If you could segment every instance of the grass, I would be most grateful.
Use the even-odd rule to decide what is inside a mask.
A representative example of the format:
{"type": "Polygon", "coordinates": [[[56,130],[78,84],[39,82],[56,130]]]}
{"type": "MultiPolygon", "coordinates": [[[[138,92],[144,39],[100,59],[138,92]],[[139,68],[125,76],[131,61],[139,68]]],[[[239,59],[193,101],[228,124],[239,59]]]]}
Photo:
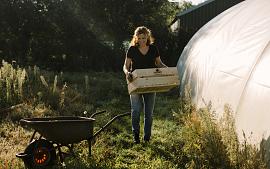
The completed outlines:
{"type": "Polygon", "coordinates": [[[15,154],[22,151],[27,145],[30,137],[31,137],[31,133],[26,131],[21,127],[17,124],[9,121],[5,121],[0,124],[0,136],[1,134],[0,141],[0,145],[1,149],[0,154],[0,168],[23,168],[23,163],[19,162],[17,158],[16,160],[15,154]]]}
{"type": "MultiPolygon", "coordinates": [[[[173,155],[166,151],[166,146],[170,144],[171,137],[175,136],[171,130],[178,127],[172,122],[168,120],[165,124],[163,120],[155,120],[153,127],[153,139],[150,144],[146,144],[133,145],[131,134],[128,129],[124,129],[121,133],[120,130],[116,135],[115,131],[106,131],[100,134],[92,148],[92,158],[88,158],[87,142],[84,141],[75,145],[75,149],[76,159],[72,158],[67,158],[65,161],[68,168],[142,168],[140,167],[149,168],[164,168],[164,166],[168,166],[170,168],[175,168],[173,163],[170,160],[173,155]]],[[[31,131],[24,130],[16,124],[8,122],[4,122],[1,127],[3,131],[0,132],[5,136],[0,145],[5,148],[1,152],[1,163],[3,168],[3,164],[7,163],[9,168],[22,168],[22,162],[18,159],[15,158],[15,153],[23,151],[31,136],[31,131]],[[19,141],[23,139],[23,143],[19,141]]],[[[124,121],[130,122],[130,118],[125,118],[124,121]]]]}
{"type": "MultiPolygon", "coordinates": [[[[155,169],[163,168],[174,169],[199,169],[203,168],[250,169],[256,168],[261,169],[266,168],[261,152],[251,145],[244,143],[239,143],[235,130],[234,121],[229,106],[224,107],[225,114],[224,118],[219,121],[216,119],[210,105],[203,109],[197,110],[190,100],[190,91],[187,90],[185,98],[179,98],[177,89],[170,92],[157,94],[154,116],[152,135],[153,135],[150,143],[133,144],[132,140],[131,125],[131,121],[130,117],[124,117],[111,124],[109,128],[100,133],[93,142],[92,149],[92,155],[88,156],[88,143],[84,141],[74,145],[75,156],[65,157],[65,168],[76,169],[96,168],[105,169],[109,168],[124,169],[134,169],[138,168],[155,169]]],[[[126,112],[130,110],[129,98],[123,73],[87,72],[84,73],[68,72],[57,74],[42,71],[36,68],[27,68],[28,79],[26,79],[22,88],[22,100],[26,100],[24,106],[15,109],[0,117],[0,169],[19,169],[24,168],[23,162],[15,157],[16,153],[24,151],[34,131],[22,128],[18,123],[19,119],[27,117],[35,117],[63,115],[89,116],[94,112],[101,110],[107,110],[107,113],[95,116],[96,120],[94,131],[96,131],[117,114],[126,112]],[[43,84],[39,76],[45,77],[46,85],[43,84]],[[86,114],[82,113],[87,110],[86,114]]],[[[11,102],[6,102],[5,106],[12,103],[12,99],[11,102]]],[[[59,164],[53,168],[59,168],[59,164]]],[[[18,100],[14,100],[15,105],[18,100]]],[[[2,95],[6,96],[4,92],[2,95]]]]}

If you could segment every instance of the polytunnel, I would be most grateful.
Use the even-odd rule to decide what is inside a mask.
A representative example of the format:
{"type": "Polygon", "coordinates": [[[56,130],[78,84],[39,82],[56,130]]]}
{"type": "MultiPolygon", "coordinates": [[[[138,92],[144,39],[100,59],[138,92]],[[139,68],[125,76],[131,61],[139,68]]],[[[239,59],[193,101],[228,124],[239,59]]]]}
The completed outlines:
{"type": "Polygon", "coordinates": [[[191,39],[184,49],[178,61],[177,65],[180,81],[180,95],[184,90],[186,85],[190,86],[192,95],[192,99],[198,107],[203,107],[210,102],[218,117],[222,116],[224,105],[229,104],[234,113],[236,128],[240,141],[244,131],[246,136],[251,138],[250,141],[256,144],[260,142],[262,138],[268,139],[270,132],[270,31],[270,0],[246,0],[228,9],[210,21],[199,30],[191,39]]]}

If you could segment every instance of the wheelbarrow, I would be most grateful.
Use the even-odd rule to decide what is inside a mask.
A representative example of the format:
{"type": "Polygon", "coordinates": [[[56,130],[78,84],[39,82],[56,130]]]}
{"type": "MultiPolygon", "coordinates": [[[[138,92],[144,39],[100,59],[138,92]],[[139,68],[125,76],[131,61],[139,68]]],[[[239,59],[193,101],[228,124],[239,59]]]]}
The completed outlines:
{"type": "Polygon", "coordinates": [[[73,144],[78,143],[84,140],[88,140],[89,154],[91,156],[91,143],[94,138],[102,131],[108,127],[112,122],[121,117],[125,116],[130,115],[130,112],[120,114],[114,117],[109,121],[95,133],[93,133],[93,128],[95,119],[94,118],[95,115],[100,114],[107,111],[101,111],[91,115],[90,118],[85,117],[71,116],[48,117],[44,118],[27,118],[19,120],[22,126],[27,126],[35,130],[30,140],[30,142],[23,153],[17,153],[15,157],[21,158],[27,168],[44,168],[51,165],[55,164],[56,158],[56,152],[58,149],[58,154],[60,158],[61,163],[63,164],[64,158],[65,153],[61,151],[61,147],[65,146],[69,148],[70,152],[73,153],[73,144]],[[37,132],[41,135],[38,139],[34,139],[37,132]]]}

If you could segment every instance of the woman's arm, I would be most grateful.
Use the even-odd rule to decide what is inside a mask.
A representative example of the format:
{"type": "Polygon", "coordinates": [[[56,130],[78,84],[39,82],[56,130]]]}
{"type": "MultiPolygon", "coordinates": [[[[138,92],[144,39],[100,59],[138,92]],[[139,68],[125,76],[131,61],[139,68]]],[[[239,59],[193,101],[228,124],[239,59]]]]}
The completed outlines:
{"type": "Polygon", "coordinates": [[[131,58],[126,57],[123,67],[123,70],[126,75],[128,72],[129,72],[131,64],[131,58]]]}
{"type": "Polygon", "coordinates": [[[129,71],[131,66],[131,62],[132,62],[131,58],[126,57],[123,67],[123,72],[125,73],[126,77],[129,81],[132,81],[132,73],[129,71]]]}
{"type": "Polygon", "coordinates": [[[161,60],[160,56],[158,57],[156,57],[155,63],[158,68],[162,68],[169,67],[165,65],[161,60]]]}

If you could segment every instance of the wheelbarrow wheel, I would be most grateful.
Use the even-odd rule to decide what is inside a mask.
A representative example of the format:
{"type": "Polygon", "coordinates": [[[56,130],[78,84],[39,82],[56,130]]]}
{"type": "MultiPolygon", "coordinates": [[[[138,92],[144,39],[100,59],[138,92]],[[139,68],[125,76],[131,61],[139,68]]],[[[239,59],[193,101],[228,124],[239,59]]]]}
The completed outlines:
{"type": "Polygon", "coordinates": [[[25,166],[28,168],[34,168],[32,169],[39,168],[44,168],[48,166],[53,165],[56,159],[56,153],[55,148],[54,148],[52,143],[51,143],[47,140],[43,139],[39,139],[32,142],[25,150],[24,154],[26,154],[26,156],[24,159],[25,166]]]}

